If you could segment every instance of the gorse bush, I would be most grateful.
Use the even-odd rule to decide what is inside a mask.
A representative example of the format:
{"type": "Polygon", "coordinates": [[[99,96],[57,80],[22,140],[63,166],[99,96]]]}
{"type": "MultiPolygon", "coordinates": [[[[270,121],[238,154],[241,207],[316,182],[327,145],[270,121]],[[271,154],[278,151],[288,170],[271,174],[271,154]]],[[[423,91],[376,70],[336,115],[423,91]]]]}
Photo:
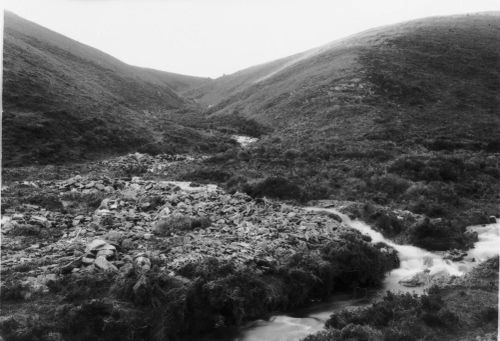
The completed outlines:
{"type": "Polygon", "coordinates": [[[465,226],[455,223],[455,225],[452,221],[432,220],[427,218],[418,222],[410,229],[410,240],[413,244],[429,250],[446,250],[454,248],[462,249],[470,246],[475,241],[470,239],[468,234],[464,234],[465,230],[465,226]]]}
{"type": "Polygon", "coordinates": [[[299,201],[303,199],[304,194],[300,187],[296,184],[283,177],[269,177],[265,179],[255,183],[250,183],[245,185],[243,191],[251,196],[256,197],[267,197],[281,199],[286,199],[297,200],[299,201]]]}
{"type": "Polygon", "coordinates": [[[211,225],[211,222],[209,218],[205,216],[188,216],[180,214],[174,214],[169,216],[161,218],[155,225],[153,228],[154,233],[163,236],[169,235],[176,232],[181,231],[191,230],[197,228],[205,228],[211,225]]]}
{"type": "Polygon", "coordinates": [[[215,168],[207,168],[205,169],[198,169],[194,171],[188,173],[182,176],[183,180],[195,181],[204,182],[225,182],[231,178],[231,174],[221,169],[215,168]]]}

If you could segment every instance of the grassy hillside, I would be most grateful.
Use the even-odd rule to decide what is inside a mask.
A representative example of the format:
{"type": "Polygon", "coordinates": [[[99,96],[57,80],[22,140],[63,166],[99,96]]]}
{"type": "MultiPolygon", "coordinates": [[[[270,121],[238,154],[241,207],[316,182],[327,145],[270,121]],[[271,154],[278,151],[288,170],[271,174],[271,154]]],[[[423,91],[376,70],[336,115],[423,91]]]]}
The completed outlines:
{"type": "MultiPolygon", "coordinates": [[[[476,115],[484,115],[480,120],[492,120],[498,125],[498,116],[494,115],[499,104],[498,91],[499,76],[498,72],[500,43],[498,32],[500,25],[500,13],[431,18],[367,31],[291,57],[216,79],[211,85],[212,93],[224,88],[234,88],[225,96],[219,96],[213,113],[230,113],[234,111],[277,125],[288,125],[295,120],[301,122],[311,116],[312,123],[329,124],[346,110],[363,112],[363,123],[375,128],[386,129],[388,121],[403,120],[422,130],[439,125],[448,124],[453,117],[432,114],[444,110],[464,116],[473,129],[483,129],[476,115]],[[400,118],[393,113],[383,115],[374,109],[398,111],[398,105],[408,109],[427,109],[411,116],[406,113],[400,118]],[[471,116],[464,114],[473,109],[481,109],[480,113],[471,116]]],[[[489,126],[489,132],[493,132],[494,127],[489,126]]],[[[203,96],[215,96],[209,92],[203,96]]],[[[346,129],[337,129],[340,134],[346,129]]],[[[367,133],[365,128],[360,133],[367,133]]]]}
{"type": "MultiPolygon", "coordinates": [[[[221,169],[232,175],[226,183],[228,187],[243,189],[256,195],[272,195],[280,197],[296,197],[299,189],[303,200],[326,198],[362,201],[406,210],[433,218],[447,218],[449,226],[485,222],[488,215],[499,214],[500,162],[500,13],[484,13],[474,15],[430,18],[371,30],[307,52],[285,66],[271,71],[257,83],[240,87],[210,109],[213,117],[229,117],[236,114],[272,127],[275,131],[245,152],[229,152],[208,161],[204,168],[221,169]],[[270,183],[277,188],[268,191],[270,183]]],[[[218,179],[205,169],[202,175],[210,181],[218,179]]],[[[195,172],[185,177],[200,178],[200,172],[195,172]]],[[[232,79],[234,84],[242,80],[235,74],[232,79]]],[[[435,225],[436,235],[443,235],[435,225]]],[[[213,87],[223,80],[214,80],[213,87]]],[[[448,246],[457,245],[450,240],[448,246]]]]}
{"type": "Polygon", "coordinates": [[[197,149],[197,143],[213,139],[189,128],[184,128],[164,120],[163,113],[174,110],[194,108],[193,103],[177,95],[173,89],[182,89],[187,86],[204,83],[205,79],[167,73],[130,66],[102,52],[72,40],[21,18],[9,12],[5,12],[3,92],[3,165],[65,161],[103,154],[141,149],[197,149]],[[161,125],[168,126],[160,131],[157,127],[161,125]],[[172,132],[182,137],[172,136],[172,132]]]}
{"type": "Polygon", "coordinates": [[[210,107],[216,104],[222,100],[235,94],[251,86],[267,75],[286,66],[289,63],[295,59],[300,57],[303,54],[299,54],[271,62],[258,65],[242,70],[230,75],[225,75],[214,80],[208,81],[198,86],[195,85],[190,88],[185,89],[184,94],[187,97],[195,99],[200,104],[205,107],[210,107]]]}

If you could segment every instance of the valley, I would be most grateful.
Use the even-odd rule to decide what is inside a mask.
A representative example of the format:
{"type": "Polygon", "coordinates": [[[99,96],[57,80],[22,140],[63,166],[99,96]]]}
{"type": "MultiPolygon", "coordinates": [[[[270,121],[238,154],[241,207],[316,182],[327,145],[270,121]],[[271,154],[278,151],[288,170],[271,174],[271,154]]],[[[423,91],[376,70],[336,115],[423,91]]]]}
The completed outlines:
{"type": "Polygon", "coordinates": [[[127,65],[117,59],[5,11],[2,137],[2,247],[0,336],[5,340],[286,340],[488,340],[496,338],[498,323],[498,247],[500,204],[500,16],[497,12],[423,19],[366,31],[310,50],[214,79],[188,76],[127,65]]]}

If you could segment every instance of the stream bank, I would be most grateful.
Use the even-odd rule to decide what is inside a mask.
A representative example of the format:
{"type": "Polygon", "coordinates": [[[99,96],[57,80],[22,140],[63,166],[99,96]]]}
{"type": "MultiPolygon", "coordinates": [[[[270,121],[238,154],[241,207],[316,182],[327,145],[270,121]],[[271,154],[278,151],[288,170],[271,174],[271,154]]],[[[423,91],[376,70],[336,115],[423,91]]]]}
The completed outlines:
{"type": "Polygon", "coordinates": [[[96,171],[55,180],[13,181],[2,190],[2,312],[0,326],[4,340],[31,339],[49,340],[124,339],[139,340],[172,339],[192,333],[199,336],[210,330],[240,325],[252,320],[268,316],[275,311],[290,311],[329,297],[336,291],[348,289],[354,285],[365,287],[378,285],[387,271],[398,265],[395,253],[389,246],[371,244],[366,237],[342,224],[334,217],[308,212],[299,207],[265,199],[254,199],[242,193],[230,194],[215,186],[155,179],[156,174],[167,175],[170,167],[163,167],[166,159],[173,168],[188,161],[187,157],[172,158],[135,154],[95,164],[96,171]],[[124,176],[120,169],[126,172],[143,172],[132,176],[124,176]]]}
{"type": "Polygon", "coordinates": [[[295,315],[280,315],[274,316],[267,320],[259,320],[246,326],[226,340],[245,341],[255,341],[259,340],[280,341],[300,340],[308,335],[322,331],[332,313],[368,307],[372,304],[381,300],[386,292],[422,294],[435,284],[444,286],[456,283],[459,278],[470,272],[483,262],[498,255],[500,242],[500,224],[496,223],[469,227],[468,230],[478,234],[478,241],[462,260],[454,261],[445,258],[445,253],[433,253],[411,245],[399,245],[387,239],[364,222],[354,219],[332,208],[316,207],[308,207],[307,210],[338,215],[344,224],[370,237],[373,243],[383,242],[397,250],[401,265],[387,274],[380,289],[375,291],[367,292],[363,299],[356,299],[351,295],[333,296],[329,302],[311,306],[308,310],[297,311],[295,315]]]}

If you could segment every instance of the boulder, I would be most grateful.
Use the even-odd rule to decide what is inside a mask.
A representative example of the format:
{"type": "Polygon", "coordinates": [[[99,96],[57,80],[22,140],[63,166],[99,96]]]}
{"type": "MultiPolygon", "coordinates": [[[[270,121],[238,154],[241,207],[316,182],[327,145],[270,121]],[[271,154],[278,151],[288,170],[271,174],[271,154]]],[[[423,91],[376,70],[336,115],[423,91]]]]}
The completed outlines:
{"type": "Polygon", "coordinates": [[[95,259],[94,266],[98,269],[105,271],[118,271],[118,269],[103,256],[100,256],[95,259]]]}

